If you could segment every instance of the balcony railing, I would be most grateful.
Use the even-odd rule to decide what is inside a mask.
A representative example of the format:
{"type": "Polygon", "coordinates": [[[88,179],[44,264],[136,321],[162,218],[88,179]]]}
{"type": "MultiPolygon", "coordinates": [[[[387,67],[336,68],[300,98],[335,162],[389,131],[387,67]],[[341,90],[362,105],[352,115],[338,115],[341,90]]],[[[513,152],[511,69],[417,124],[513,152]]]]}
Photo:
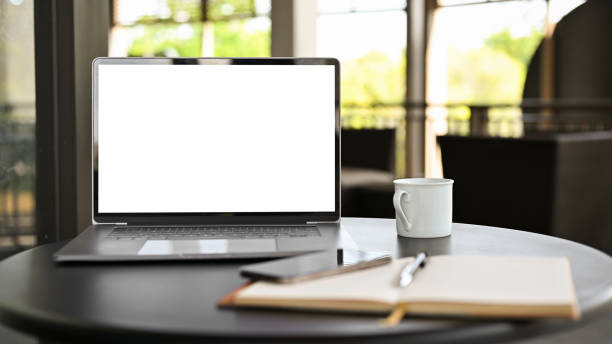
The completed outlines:
{"type": "Polygon", "coordinates": [[[612,130],[612,99],[598,99],[579,98],[575,99],[542,100],[538,99],[525,99],[520,104],[506,103],[480,104],[476,103],[430,103],[412,102],[401,104],[380,103],[370,104],[366,106],[358,104],[344,104],[342,124],[346,127],[360,127],[381,128],[396,127],[402,121],[433,121],[431,113],[436,111],[443,112],[447,123],[449,133],[464,135],[495,135],[504,131],[498,128],[507,127],[512,129],[505,131],[511,134],[502,136],[519,136],[525,132],[542,131],[564,132],[571,131],[593,131],[612,130]]]}

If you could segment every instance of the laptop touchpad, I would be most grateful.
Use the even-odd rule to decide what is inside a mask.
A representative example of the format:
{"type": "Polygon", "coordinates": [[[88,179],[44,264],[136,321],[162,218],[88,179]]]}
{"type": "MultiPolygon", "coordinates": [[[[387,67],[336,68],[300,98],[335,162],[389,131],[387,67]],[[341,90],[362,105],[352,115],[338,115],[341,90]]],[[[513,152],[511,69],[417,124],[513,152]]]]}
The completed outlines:
{"type": "Polygon", "coordinates": [[[229,253],[252,252],[272,252],[276,251],[276,239],[213,239],[211,240],[147,240],[138,253],[138,255],[165,255],[188,254],[218,254],[229,253]]]}

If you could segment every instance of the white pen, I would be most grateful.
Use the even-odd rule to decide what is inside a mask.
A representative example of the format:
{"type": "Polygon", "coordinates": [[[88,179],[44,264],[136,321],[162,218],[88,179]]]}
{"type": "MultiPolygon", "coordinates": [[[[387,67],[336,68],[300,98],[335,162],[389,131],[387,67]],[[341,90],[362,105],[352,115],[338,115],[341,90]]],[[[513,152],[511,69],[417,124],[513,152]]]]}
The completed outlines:
{"type": "Polygon", "coordinates": [[[405,266],[402,270],[399,277],[399,286],[404,287],[408,286],[413,280],[415,275],[419,268],[425,267],[425,260],[427,257],[427,253],[423,252],[418,253],[413,261],[405,266]]]}

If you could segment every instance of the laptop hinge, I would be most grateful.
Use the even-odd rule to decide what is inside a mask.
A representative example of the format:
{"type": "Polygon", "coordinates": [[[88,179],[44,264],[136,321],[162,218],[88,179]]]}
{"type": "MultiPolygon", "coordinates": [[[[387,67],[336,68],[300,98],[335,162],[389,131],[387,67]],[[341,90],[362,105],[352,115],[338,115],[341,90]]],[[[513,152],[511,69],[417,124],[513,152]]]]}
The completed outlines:
{"type": "Polygon", "coordinates": [[[306,224],[309,225],[323,224],[336,223],[333,221],[306,221],[306,224]]]}
{"type": "MultiPolygon", "coordinates": [[[[334,222],[324,221],[306,221],[306,224],[310,225],[321,224],[328,223],[332,223],[334,222]]],[[[119,226],[124,226],[128,225],[127,222],[116,222],[118,223],[113,223],[114,225],[119,226]]]]}

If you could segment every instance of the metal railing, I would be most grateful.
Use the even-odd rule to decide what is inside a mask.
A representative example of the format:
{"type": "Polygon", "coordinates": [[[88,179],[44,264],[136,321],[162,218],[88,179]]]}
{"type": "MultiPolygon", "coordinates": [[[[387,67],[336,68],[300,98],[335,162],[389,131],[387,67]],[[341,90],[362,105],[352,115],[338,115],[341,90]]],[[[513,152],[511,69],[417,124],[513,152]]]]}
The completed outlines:
{"type": "Polygon", "coordinates": [[[519,103],[495,103],[489,104],[467,103],[427,103],[421,102],[397,103],[377,103],[365,105],[357,104],[343,104],[343,127],[355,127],[354,122],[367,127],[379,128],[395,127],[402,121],[425,121],[430,119],[426,114],[432,109],[443,109],[447,114],[446,118],[449,128],[449,133],[467,135],[495,135],[495,126],[515,126],[517,131],[523,133],[536,131],[541,132],[595,131],[612,130],[612,99],[600,99],[578,98],[574,99],[543,100],[539,99],[526,99],[519,103]],[[515,116],[493,116],[495,111],[500,112],[506,111],[515,113],[515,116]],[[390,109],[395,109],[393,116],[383,114],[390,109]]]}

